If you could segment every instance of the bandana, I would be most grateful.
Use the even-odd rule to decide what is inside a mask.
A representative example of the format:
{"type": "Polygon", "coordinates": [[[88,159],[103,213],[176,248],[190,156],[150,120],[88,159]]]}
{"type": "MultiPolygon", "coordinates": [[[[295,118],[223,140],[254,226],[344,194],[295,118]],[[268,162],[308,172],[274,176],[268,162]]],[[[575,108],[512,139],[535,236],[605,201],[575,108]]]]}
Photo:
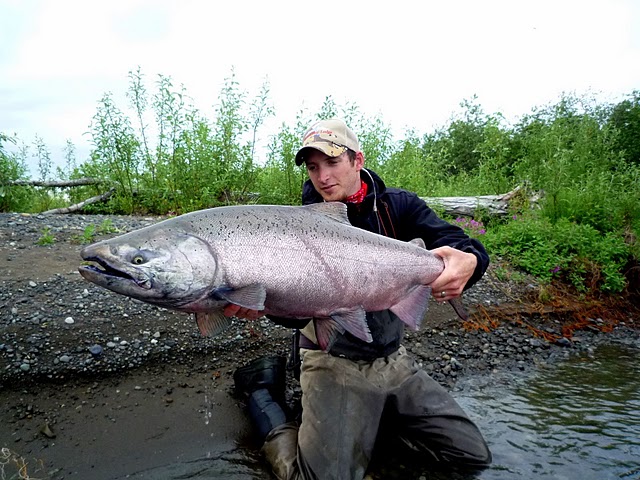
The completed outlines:
{"type": "Polygon", "coordinates": [[[358,204],[362,203],[367,193],[368,188],[366,183],[362,180],[361,181],[361,187],[359,191],[352,195],[346,198],[345,202],[350,203],[358,204]]]}

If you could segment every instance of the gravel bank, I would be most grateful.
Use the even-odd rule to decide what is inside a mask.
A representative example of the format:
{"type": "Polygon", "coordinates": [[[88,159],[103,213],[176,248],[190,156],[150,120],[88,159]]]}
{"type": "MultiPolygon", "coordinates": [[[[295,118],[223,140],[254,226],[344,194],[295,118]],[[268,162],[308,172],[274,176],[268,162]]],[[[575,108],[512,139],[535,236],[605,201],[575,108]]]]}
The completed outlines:
{"type": "MultiPolygon", "coordinates": [[[[193,407],[208,411],[219,424],[230,418],[237,420],[239,409],[230,395],[233,370],[248,361],[264,354],[288,354],[291,332],[264,319],[253,322],[235,321],[230,329],[214,339],[201,337],[191,317],[126,298],[84,281],[77,271],[85,229],[96,227],[95,241],[158,222],[159,218],[90,215],[48,216],[40,215],[0,214],[0,401],[6,406],[0,415],[0,444],[26,455],[35,455],[49,447],[45,463],[52,467],[61,459],[83,454],[106,445],[85,441],[80,429],[88,421],[105,422],[100,407],[119,405],[118,411],[153,412],[152,407],[180,412],[176,399],[195,398],[196,404],[206,394],[217,399],[218,407],[193,407]],[[37,245],[44,236],[54,237],[51,245],[37,245]],[[119,395],[126,384],[129,396],[119,395]]],[[[562,337],[563,318],[552,315],[497,320],[489,331],[465,329],[450,307],[433,302],[421,331],[407,334],[405,344],[434,378],[450,389],[461,376],[500,370],[523,371],[538,365],[552,364],[556,358],[589,349],[602,342],[638,342],[638,319],[631,312],[608,333],[602,333],[599,327],[612,323],[605,317],[591,319],[589,325],[569,339],[562,337]],[[529,323],[558,339],[551,343],[533,334],[529,323]]],[[[480,323],[486,320],[479,307],[490,313],[497,307],[513,306],[516,310],[527,304],[527,299],[538,287],[531,280],[517,283],[505,281],[504,271],[492,266],[485,278],[465,294],[464,303],[480,323]]],[[[81,478],[81,464],[58,471],[59,478],[81,478]]],[[[174,424],[167,418],[163,438],[168,442],[175,441],[169,432],[174,424]]],[[[97,475],[94,467],[92,478],[117,478],[97,475]]],[[[231,436],[242,434],[230,426],[231,436]]],[[[295,382],[289,396],[296,394],[295,382]]]]}

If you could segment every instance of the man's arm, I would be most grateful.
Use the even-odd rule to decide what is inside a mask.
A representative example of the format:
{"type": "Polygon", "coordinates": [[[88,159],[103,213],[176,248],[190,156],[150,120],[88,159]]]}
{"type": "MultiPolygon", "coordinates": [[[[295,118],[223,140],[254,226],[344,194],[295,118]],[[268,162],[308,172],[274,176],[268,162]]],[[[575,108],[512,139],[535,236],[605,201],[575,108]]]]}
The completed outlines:
{"type": "Polygon", "coordinates": [[[229,304],[224,308],[223,313],[226,317],[230,317],[235,316],[239,318],[243,318],[251,320],[255,320],[259,318],[263,315],[263,311],[252,310],[247,308],[241,307],[238,305],[233,304],[229,304]]]}
{"type": "Polygon", "coordinates": [[[300,329],[304,327],[310,320],[305,321],[304,319],[286,318],[269,315],[264,315],[264,311],[251,310],[234,304],[229,304],[224,308],[223,312],[225,316],[229,317],[233,316],[250,320],[255,320],[263,316],[265,316],[270,320],[276,324],[287,328],[300,329]]]}
{"type": "Polygon", "coordinates": [[[399,214],[403,239],[408,241],[418,236],[424,240],[427,247],[442,258],[445,263],[445,270],[441,276],[432,283],[433,294],[439,301],[446,300],[459,296],[463,290],[468,289],[482,277],[489,264],[489,257],[483,245],[476,239],[470,238],[460,227],[451,224],[439,218],[432,209],[427,206],[425,202],[414,194],[409,194],[404,197],[405,203],[399,214]],[[445,297],[440,296],[443,291],[446,293],[445,297]]]}

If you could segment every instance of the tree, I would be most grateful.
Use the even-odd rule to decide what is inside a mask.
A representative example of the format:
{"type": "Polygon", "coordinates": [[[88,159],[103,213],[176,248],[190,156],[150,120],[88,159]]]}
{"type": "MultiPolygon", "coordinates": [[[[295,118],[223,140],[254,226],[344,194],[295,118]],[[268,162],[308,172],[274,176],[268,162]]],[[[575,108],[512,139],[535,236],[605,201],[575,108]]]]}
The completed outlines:
{"type": "Polygon", "coordinates": [[[19,210],[18,206],[23,206],[28,197],[28,187],[23,187],[6,185],[7,182],[18,180],[26,180],[27,168],[24,159],[24,155],[20,156],[12,154],[6,151],[4,144],[9,143],[15,143],[14,139],[0,132],[0,211],[4,212],[9,211],[19,210]]]}
{"type": "Polygon", "coordinates": [[[610,125],[617,129],[618,133],[616,141],[616,146],[619,150],[624,152],[624,156],[628,161],[640,165],[640,90],[635,90],[630,94],[628,98],[614,106],[609,119],[610,125]]]}

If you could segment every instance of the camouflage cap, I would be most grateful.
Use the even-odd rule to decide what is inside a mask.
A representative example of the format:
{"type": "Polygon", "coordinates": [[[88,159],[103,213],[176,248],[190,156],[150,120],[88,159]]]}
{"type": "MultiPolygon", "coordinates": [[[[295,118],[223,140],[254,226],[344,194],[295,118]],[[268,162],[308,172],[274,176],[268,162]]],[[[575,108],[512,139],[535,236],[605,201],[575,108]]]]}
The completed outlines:
{"type": "Polygon", "coordinates": [[[311,148],[318,150],[331,157],[336,157],[344,153],[349,149],[358,152],[360,149],[358,139],[352,130],[347,126],[345,122],[339,119],[329,119],[318,122],[308,129],[303,138],[303,144],[296,156],[295,163],[299,166],[306,160],[306,156],[311,148]]]}

